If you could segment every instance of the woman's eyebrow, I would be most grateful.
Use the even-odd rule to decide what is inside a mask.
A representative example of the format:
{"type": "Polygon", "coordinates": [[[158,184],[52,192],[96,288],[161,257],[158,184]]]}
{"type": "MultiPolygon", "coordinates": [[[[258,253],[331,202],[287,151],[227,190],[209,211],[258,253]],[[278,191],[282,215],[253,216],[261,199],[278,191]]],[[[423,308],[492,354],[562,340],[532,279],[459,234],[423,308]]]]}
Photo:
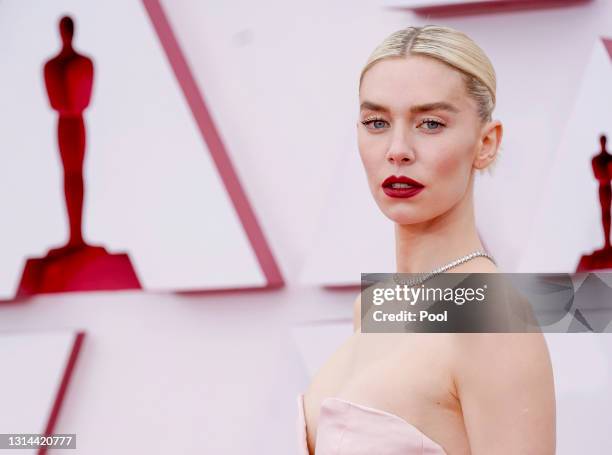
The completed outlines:
{"type": "Polygon", "coordinates": [[[365,101],[361,103],[360,108],[362,110],[370,110],[384,112],[388,113],[389,109],[381,105],[379,105],[375,103],[367,101],[365,101]]]}
{"type": "Polygon", "coordinates": [[[444,110],[455,113],[459,112],[459,109],[452,104],[447,102],[437,102],[424,104],[420,105],[412,106],[410,110],[411,113],[418,113],[436,110],[444,110]]]}
{"type": "MultiPolygon", "coordinates": [[[[459,109],[452,104],[447,102],[442,101],[440,102],[435,102],[412,106],[410,109],[410,113],[421,113],[436,110],[444,110],[455,113],[459,112],[459,109]]],[[[361,103],[360,108],[362,110],[366,109],[376,111],[384,112],[388,113],[391,111],[386,107],[369,101],[365,101],[361,103]]]]}

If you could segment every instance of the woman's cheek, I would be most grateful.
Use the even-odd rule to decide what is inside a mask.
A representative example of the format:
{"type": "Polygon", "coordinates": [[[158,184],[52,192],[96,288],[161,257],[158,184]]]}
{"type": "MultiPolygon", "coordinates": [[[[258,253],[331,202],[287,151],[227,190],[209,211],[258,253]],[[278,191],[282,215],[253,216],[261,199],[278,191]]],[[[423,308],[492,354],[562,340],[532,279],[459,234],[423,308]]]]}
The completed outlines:
{"type": "Polygon", "coordinates": [[[369,176],[371,172],[371,165],[375,152],[373,145],[369,139],[365,137],[364,133],[360,132],[358,136],[358,147],[360,156],[366,172],[369,176]]]}
{"type": "Polygon", "coordinates": [[[454,176],[460,171],[460,161],[451,156],[450,155],[447,159],[440,161],[436,167],[436,181],[450,181],[454,180],[454,176]]]}
{"type": "Polygon", "coordinates": [[[372,189],[378,184],[377,182],[380,172],[381,160],[374,145],[361,142],[359,147],[361,159],[363,164],[366,175],[372,189]]]}
{"type": "Polygon", "coordinates": [[[439,188],[442,193],[439,197],[441,204],[445,210],[462,198],[467,187],[468,180],[466,177],[465,169],[466,165],[465,158],[456,152],[448,154],[446,158],[438,163],[437,170],[437,178],[433,180],[443,183],[439,188]]]}

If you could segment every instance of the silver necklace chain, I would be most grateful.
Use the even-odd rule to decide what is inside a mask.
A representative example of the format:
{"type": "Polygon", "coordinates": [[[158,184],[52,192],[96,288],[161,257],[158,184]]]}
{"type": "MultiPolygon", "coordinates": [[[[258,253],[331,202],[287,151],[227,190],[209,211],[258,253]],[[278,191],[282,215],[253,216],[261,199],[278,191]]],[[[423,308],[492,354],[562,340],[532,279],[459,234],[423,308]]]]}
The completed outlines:
{"type": "Polygon", "coordinates": [[[466,262],[476,257],[482,256],[489,258],[495,265],[496,263],[492,256],[482,250],[477,250],[435,269],[430,272],[422,274],[417,278],[413,278],[408,280],[399,280],[396,273],[393,278],[396,284],[403,285],[412,286],[420,284],[436,275],[466,262]]]}

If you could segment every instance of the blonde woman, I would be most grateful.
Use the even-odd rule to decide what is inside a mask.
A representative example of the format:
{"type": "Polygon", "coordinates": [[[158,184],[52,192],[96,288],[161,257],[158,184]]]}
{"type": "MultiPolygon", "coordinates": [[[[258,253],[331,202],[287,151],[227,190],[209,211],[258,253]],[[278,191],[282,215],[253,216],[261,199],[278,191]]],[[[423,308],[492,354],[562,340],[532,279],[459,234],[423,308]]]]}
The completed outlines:
{"type": "MultiPolygon", "coordinates": [[[[414,333],[362,333],[360,325],[360,297],[354,305],[354,333],[319,370],[308,389],[298,397],[301,454],[346,455],[410,455],[414,454],[481,455],[555,454],[555,402],[553,376],[548,350],[542,334],[414,333]]],[[[492,120],[496,90],[495,70],[483,50],[466,35],[448,27],[430,25],[403,29],[390,35],[376,48],[362,71],[359,86],[359,118],[357,129],[359,150],[372,194],[382,213],[395,223],[396,263],[398,273],[429,272],[445,266],[448,273],[499,272],[493,258],[485,251],[476,231],[472,191],[477,171],[489,170],[498,156],[503,130],[500,120],[492,120]]],[[[503,217],[503,208],[489,216],[503,217]]]]}

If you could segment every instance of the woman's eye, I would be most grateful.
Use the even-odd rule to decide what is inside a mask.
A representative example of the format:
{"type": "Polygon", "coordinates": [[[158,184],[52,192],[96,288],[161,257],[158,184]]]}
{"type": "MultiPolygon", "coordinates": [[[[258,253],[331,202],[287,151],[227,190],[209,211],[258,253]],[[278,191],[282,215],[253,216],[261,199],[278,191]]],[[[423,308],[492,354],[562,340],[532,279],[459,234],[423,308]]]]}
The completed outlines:
{"type": "Polygon", "coordinates": [[[427,126],[426,130],[433,131],[441,129],[440,127],[446,126],[440,122],[433,120],[426,120],[421,123],[421,125],[427,125],[427,126]]]}
{"type": "Polygon", "coordinates": [[[370,120],[364,121],[362,123],[367,127],[369,127],[369,129],[383,129],[387,123],[385,120],[379,119],[374,119],[370,120]],[[370,128],[369,125],[373,125],[370,128]]]}

